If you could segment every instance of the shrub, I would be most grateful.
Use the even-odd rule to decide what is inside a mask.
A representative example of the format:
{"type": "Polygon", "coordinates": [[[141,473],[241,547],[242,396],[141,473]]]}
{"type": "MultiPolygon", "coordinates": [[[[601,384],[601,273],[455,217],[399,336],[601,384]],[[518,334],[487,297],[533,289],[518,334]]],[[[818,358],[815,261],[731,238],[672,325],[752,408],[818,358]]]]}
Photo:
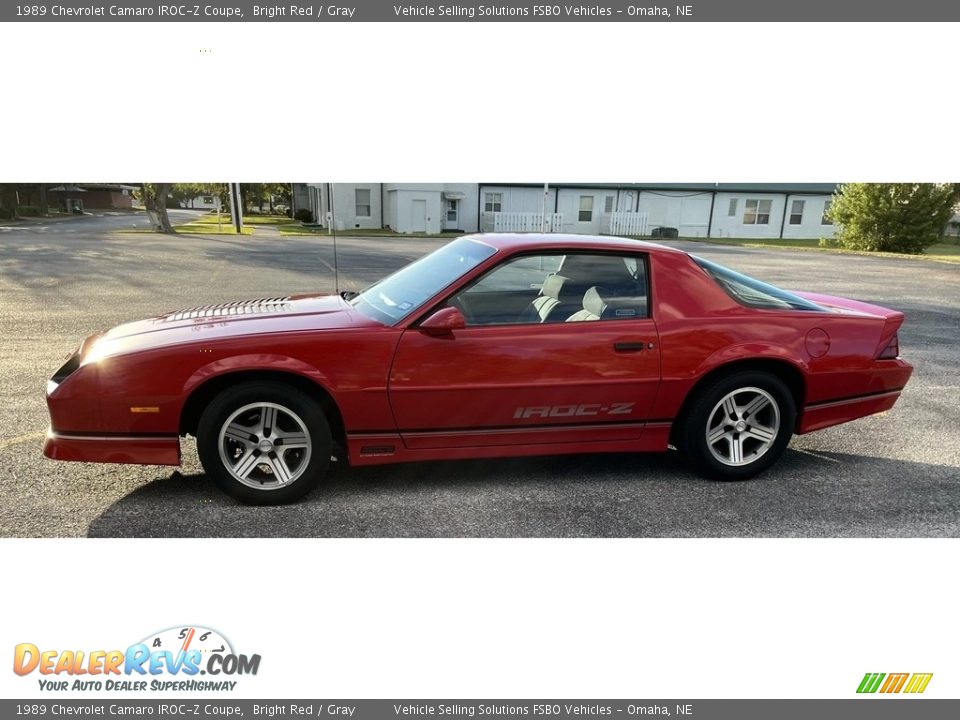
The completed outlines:
{"type": "Polygon", "coordinates": [[[306,208],[299,208],[294,215],[295,219],[303,223],[308,224],[313,223],[314,219],[313,213],[310,209],[306,208]]]}
{"type": "Polygon", "coordinates": [[[36,217],[40,216],[40,209],[35,206],[17,206],[17,214],[22,217],[36,217]]]}
{"type": "Polygon", "coordinates": [[[828,213],[836,226],[836,245],[842,248],[858,250],[919,254],[942,239],[947,223],[951,220],[960,190],[960,186],[948,184],[916,183],[848,183],[839,188],[828,213]]]}

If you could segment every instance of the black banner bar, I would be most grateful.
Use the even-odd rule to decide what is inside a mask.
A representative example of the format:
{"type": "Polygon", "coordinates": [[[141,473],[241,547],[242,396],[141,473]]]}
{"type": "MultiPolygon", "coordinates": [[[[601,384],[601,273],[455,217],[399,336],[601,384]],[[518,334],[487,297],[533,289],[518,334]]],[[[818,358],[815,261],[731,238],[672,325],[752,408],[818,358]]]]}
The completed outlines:
{"type": "Polygon", "coordinates": [[[960,700],[897,697],[872,696],[842,700],[444,700],[232,700],[223,698],[147,700],[96,699],[88,700],[0,700],[0,717],[5,719],[58,720],[64,718],[155,717],[211,720],[263,718],[335,718],[339,720],[451,720],[467,718],[506,720],[580,720],[618,718],[637,720],[668,717],[683,720],[840,720],[937,720],[960,717],[960,700]]]}
{"type": "Polygon", "coordinates": [[[0,5],[0,21],[53,22],[726,22],[878,21],[889,22],[939,22],[960,20],[960,3],[937,0],[843,0],[804,0],[800,2],[776,2],[769,0],[702,0],[568,3],[554,4],[506,0],[486,2],[398,2],[394,0],[364,0],[359,3],[319,4],[310,2],[276,3],[236,0],[213,3],[186,4],[133,1],[101,2],[82,0],[62,0],[58,2],[5,2],[0,5]]]}

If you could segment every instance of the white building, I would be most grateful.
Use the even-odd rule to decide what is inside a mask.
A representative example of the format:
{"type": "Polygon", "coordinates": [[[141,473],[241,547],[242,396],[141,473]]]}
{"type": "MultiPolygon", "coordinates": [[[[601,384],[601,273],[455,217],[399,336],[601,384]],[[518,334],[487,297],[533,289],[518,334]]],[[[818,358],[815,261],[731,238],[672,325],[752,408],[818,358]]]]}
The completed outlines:
{"type": "Polygon", "coordinates": [[[184,200],[180,202],[181,207],[192,209],[199,209],[216,210],[220,205],[220,198],[216,195],[201,195],[184,200]]]}
{"type": "Polygon", "coordinates": [[[548,185],[507,183],[359,183],[311,183],[294,185],[294,210],[308,208],[318,224],[342,230],[388,228],[400,233],[484,232],[542,230],[588,234],[612,234],[641,236],[677,234],[682,237],[747,238],[816,238],[833,236],[833,227],[825,215],[836,184],[581,184],[548,185]]]}

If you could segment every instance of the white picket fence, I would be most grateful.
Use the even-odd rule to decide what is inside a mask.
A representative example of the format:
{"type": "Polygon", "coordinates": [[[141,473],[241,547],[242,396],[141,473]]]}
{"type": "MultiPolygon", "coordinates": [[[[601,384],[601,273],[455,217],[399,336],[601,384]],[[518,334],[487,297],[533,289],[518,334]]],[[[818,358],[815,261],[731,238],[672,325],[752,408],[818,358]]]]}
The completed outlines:
{"type": "Polygon", "coordinates": [[[546,214],[546,224],[543,223],[544,216],[540,213],[514,212],[496,212],[494,216],[494,232],[561,232],[563,227],[563,213],[546,214]]]}
{"type": "Polygon", "coordinates": [[[620,212],[608,213],[609,221],[609,234],[614,235],[637,236],[644,236],[648,235],[648,213],[620,212]]]}

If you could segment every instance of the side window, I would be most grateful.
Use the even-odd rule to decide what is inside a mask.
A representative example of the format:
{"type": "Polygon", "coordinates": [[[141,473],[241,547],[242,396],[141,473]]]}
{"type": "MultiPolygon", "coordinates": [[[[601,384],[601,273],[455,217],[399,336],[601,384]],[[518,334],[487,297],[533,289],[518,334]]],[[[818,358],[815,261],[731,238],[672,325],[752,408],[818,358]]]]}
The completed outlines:
{"type": "Polygon", "coordinates": [[[769,223],[772,204],[772,200],[757,200],[749,199],[745,201],[745,207],[743,219],[743,224],[748,225],[768,225],[769,223]]]}
{"type": "Polygon", "coordinates": [[[789,222],[792,225],[802,225],[803,213],[805,205],[805,200],[792,200],[791,212],[789,222]]]}
{"type": "Polygon", "coordinates": [[[524,256],[507,262],[497,267],[485,275],[465,292],[470,293],[507,292],[530,291],[534,294],[541,289],[547,276],[556,273],[563,260],[563,255],[538,256],[524,256]]]}
{"type": "Polygon", "coordinates": [[[575,253],[565,257],[558,274],[566,279],[563,289],[579,299],[580,307],[575,313],[567,317],[564,321],[626,320],[649,317],[646,263],[644,255],[586,254],[575,253]]]}
{"type": "Polygon", "coordinates": [[[370,189],[363,189],[357,188],[355,191],[355,215],[358,217],[371,217],[371,193],[370,189]]]}
{"type": "Polygon", "coordinates": [[[528,255],[504,262],[448,301],[463,312],[468,326],[554,323],[584,321],[648,318],[646,263],[642,255],[630,255],[573,253],[564,255],[528,255]]]}
{"type": "Polygon", "coordinates": [[[580,196],[579,201],[578,222],[591,222],[593,218],[593,204],[594,200],[593,196],[580,196]]]}
{"type": "Polygon", "coordinates": [[[832,200],[825,200],[824,206],[821,218],[821,225],[833,225],[832,219],[830,215],[830,211],[832,204],[832,200]]]}

